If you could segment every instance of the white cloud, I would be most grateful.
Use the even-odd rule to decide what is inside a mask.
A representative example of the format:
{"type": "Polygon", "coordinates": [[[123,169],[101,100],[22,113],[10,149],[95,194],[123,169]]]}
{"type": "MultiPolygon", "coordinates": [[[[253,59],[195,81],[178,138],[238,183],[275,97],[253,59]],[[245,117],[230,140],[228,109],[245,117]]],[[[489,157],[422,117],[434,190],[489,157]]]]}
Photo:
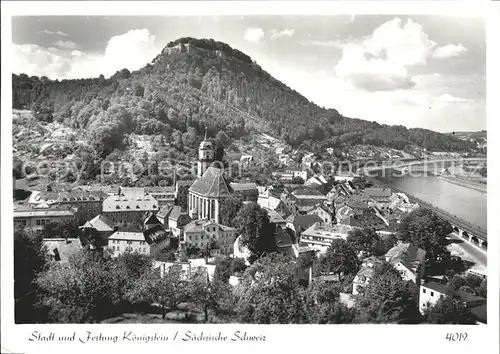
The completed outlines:
{"type": "Polygon", "coordinates": [[[408,67],[426,64],[428,58],[433,54],[436,44],[425,32],[422,26],[410,19],[405,23],[399,18],[394,18],[375,29],[371,35],[343,46],[343,55],[335,67],[335,71],[338,76],[358,87],[371,91],[382,91],[412,88],[415,84],[409,72],[408,67]]]}
{"type": "Polygon", "coordinates": [[[284,36],[291,37],[294,35],[295,31],[294,29],[284,29],[280,31],[276,29],[272,29],[271,32],[271,39],[273,40],[284,36]]]}
{"type": "Polygon", "coordinates": [[[244,35],[244,39],[249,42],[254,43],[258,43],[263,39],[264,35],[264,31],[260,28],[247,28],[244,35]]]}
{"type": "Polygon", "coordinates": [[[38,32],[41,33],[42,33],[50,35],[57,35],[67,37],[71,36],[70,35],[61,31],[52,31],[45,29],[45,30],[38,32]]]}
{"type": "Polygon", "coordinates": [[[468,101],[469,100],[460,97],[456,97],[449,94],[443,94],[435,98],[435,100],[440,101],[444,103],[463,103],[468,101]]]}
{"type": "MultiPolygon", "coordinates": [[[[29,75],[46,76],[54,79],[96,77],[100,75],[111,76],[117,71],[126,68],[131,71],[139,69],[151,61],[162,50],[162,45],[155,40],[155,36],[151,35],[147,29],[137,29],[111,38],[108,42],[104,54],[89,54],[79,50],[65,51],[58,48],[44,48],[34,44],[14,45],[14,62],[13,72],[18,73],[25,73],[29,75]]],[[[71,45],[66,45],[66,49],[70,49],[71,45]]]]}
{"type": "Polygon", "coordinates": [[[446,58],[458,56],[466,52],[467,48],[463,46],[463,45],[459,43],[458,45],[454,44],[450,44],[438,47],[434,52],[433,55],[434,58],[446,58]]]}
{"type": "Polygon", "coordinates": [[[327,47],[337,48],[341,49],[349,42],[342,40],[331,40],[327,41],[323,40],[306,40],[300,42],[300,45],[306,46],[327,47]]]}
{"type": "Polygon", "coordinates": [[[74,49],[78,47],[76,43],[72,41],[68,40],[69,41],[60,40],[56,42],[53,44],[61,48],[70,49],[74,49]]]}

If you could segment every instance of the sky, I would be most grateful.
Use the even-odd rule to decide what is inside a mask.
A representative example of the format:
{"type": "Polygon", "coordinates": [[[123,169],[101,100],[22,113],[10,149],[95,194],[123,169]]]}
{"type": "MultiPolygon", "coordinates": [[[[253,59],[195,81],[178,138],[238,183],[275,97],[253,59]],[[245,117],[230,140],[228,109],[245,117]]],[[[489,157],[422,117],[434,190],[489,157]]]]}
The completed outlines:
{"type": "Polygon", "coordinates": [[[151,62],[167,43],[181,37],[212,38],[226,43],[247,54],[269,73],[320,106],[335,109],[345,116],[384,123],[426,128],[441,132],[462,131],[474,131],[486,129],[485,68],[486,55],[485,20],[479,17],[456,17],[437,15],[361,15],[351,16],[327,15],[321,16],[81,16],[36,16],[12,18],[13,55],[13,73],[23,73],[56,79],[110,76],[120,69],[136,70],[151,62]]]}

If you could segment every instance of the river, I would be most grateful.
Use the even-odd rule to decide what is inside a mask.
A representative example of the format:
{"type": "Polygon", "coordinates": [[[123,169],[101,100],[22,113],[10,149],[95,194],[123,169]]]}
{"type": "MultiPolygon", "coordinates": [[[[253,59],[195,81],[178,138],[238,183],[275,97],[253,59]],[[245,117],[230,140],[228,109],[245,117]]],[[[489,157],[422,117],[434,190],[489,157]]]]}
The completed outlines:
{"type": "Polygon", "coordinates": [[[385,173],[382,177],[380,174],[377,178],[390,187],[392,186],[423,200],[450,213],[458,216],[464,220],[487,230],[487,194],[479,191],[444,181],[434,176],[414,176],[385,173]]]}

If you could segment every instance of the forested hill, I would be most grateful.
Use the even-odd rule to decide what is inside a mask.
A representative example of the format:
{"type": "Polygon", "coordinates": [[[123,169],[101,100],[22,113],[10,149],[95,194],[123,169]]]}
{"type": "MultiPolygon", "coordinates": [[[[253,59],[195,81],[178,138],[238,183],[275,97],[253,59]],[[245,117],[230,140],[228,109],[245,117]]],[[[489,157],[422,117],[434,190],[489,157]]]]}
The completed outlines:
{"type": "Polygon", "coordinates": [[[411,144],[436,150],[467,150],[475,147],[473,143],[423,129],[407,129],[402,126],[388,126],[363,120],[343,117],[336,110],[321,108],[271,76],[247,55],[223,43],[205,39],[182,38],[168,44],[154,60],[141,69],[131,73],[125,68],[108,79],[103,78],[53,81],[45,77],[29,77],[23,74],[13,76],[13,108],[32,109],[37,119],[44,121],[55,120],[87,132],[90,138],[99,136],[103,155],[110,153],[113,148],[121,146],[123,137],[128,133],[147,134],[163,134],[168,138],[173,138],[182,133],[196,131],[200,136],[207,125],[211,136],[221,129],[235,139],[253,130],[268,132],[294,146],[315,147],[339,146],[345,144],[364,144],[381,145],[402,149],[411,144]]]}

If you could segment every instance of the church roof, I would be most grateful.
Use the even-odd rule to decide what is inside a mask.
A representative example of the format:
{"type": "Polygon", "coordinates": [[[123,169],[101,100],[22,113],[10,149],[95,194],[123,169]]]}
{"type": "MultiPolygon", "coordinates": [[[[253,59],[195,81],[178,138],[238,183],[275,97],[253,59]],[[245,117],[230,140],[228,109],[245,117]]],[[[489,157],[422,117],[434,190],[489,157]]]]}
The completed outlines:
{"type": "Polygon", "coordinates": [[[227,182],[223,175],[222,170],[214,167],[209,167],[205,172],[202,177],[197,179],[190,188],[190,191],[201,195],[207,197],[226,197],[230,195],[230,187],[227,182]]]}

